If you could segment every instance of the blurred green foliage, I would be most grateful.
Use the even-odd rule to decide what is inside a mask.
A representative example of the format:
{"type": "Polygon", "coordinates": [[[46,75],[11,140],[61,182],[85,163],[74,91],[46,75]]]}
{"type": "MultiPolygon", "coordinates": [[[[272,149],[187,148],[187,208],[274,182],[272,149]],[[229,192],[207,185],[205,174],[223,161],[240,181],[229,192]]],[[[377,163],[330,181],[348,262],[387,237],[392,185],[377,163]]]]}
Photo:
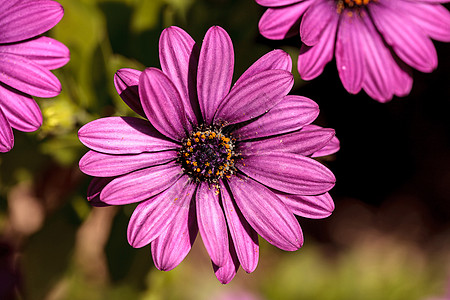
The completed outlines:
{"type": "MultiPolygon", "coordinates": [[[[59,202],[47,211],[47,217],[42,228],[28,239],[23,246],[23,258],[20,264],[24,279],[25,299],[71,299],[75,300],[128,299],[158,300],[163,299],[213,299],[234,290],[247,290],[261,299],[342,299],[385,300],[396,299],[415,300],[440,291],[442,284],[435,278],[442,275],[442,269],[415,261],[402,246],[392,243],[387,246],[355,247],[331,259],[320,245],[310,241],[298,253],[284,253],[262,242],[260,265],[253,275],[247,275],[241,270],[233,282],[222,287],[215,278],[206,255],[196,258],[203,250],[197,250],[172,272],[157,272],[152,264],[149,248],[132,249],[126,241],[127,223],[133,207],[121,208],[114,217],[110,235],[105,247],[106,264],[109,271],[107,281],[100,282],[86,276],[74,257],[77,232],[90,215],[91,208],[84,199],[89,180],[88,176],[77,174],[71,185],[55,187],[61,189],[59,202]]],[[[0,230],[3,230],[8,208],[6,197],[11,188],[21,182],[34,182],[37,189],[47,191],[60,183],[53,178],[62,172],[77,173],[77,161],[88,150],[78,141],[77,131],[83,125],[97,118],[115,115],[135,115],[118,96],[113,84],[114,72],[123,67],[141,69],[150,66],[159,67],[158,42],[161,31],[167,26],[177,25],[185,29],[199,44],[210,25],[219,25],[225,28],[233,39],[236,54],[235,79],[258,58],[272,49],[258,34],[257,25],[263,9],[250,0],[58,0],[65,8],[64,18],[49,34],[69,47],[72,60],[64,67],[55,71],[63,86],[62,94],[52,99],[38,99],[44,118],[43,128],[33,133],[15,132],[16,144],[12,152],[0,156],[0,230]]],[[[298,49],[287,46],[285,48],[295,59],[298,49]]],[[[297,87],[303,84],[295,71],[297,87]]],[[[199,237],[195,247],[202,248],[199,237]]]]}

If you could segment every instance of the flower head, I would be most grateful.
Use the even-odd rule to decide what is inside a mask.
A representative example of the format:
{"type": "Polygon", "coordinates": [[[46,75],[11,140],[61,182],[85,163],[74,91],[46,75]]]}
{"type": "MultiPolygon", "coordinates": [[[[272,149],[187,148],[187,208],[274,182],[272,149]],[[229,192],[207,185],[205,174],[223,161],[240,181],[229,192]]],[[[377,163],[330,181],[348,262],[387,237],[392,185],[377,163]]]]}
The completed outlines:
{"type": "Polygon", "coordinates": [[[303,243],[302,231],[294,214],[311,218],[321,218],[330,215],[334,207],[332,199],[327,192],[334,186],[335,178],[329,170],[311,157],[335,153],[339,147],[334,131],[309,124],[318,116],[318,104],[305,97],[287,95],[293,84],[290,55],[280,50],[274,50],[258,60],[231,86],[234,64],[233,44],[227,33],[221,27],[212,27],[207,32],[200,51],[191,37],[179,27],[169,27],[163,31],[160,40],[160,59],[162,69],[148,68],[142,72],[130,69],[120,69],[115,76],[116,88],[124,101],[145,119],[130,117],[110,117],[96,120],[83,126],[79,132],[80,141],[91,149],[80,161],[80,169],[88,175],[95,176],[88,190],[88,199],[95,205],[118,205],[139,202],[130,220],[128,228],[128,241],[134,247],[142,247],[150,243],[155,266],[161,270],[171,270],[181,262],[189,251],[199,231],[207,251],[210,255],[217,278],[225,284],[234,277],[239,265],[247,272],[252,272],[256,267],[258,259],[258,234],[275,246],[290,251],[299,249],[303,243]]]}
{"type": "Polygon", "coordinates": [[[335,56],[338,72],[344,88],[349,92],[355,94],[362,89],[372,98],[381,102],[385,102],[392,99],[393,95],[402,96],[409,94],[412,86],[411,67],[423,72],[430,72],[437,67],[437,54],[431,39],[450,42],[450,12],[439,3],[447,0],[255,0],[261,5],[269,7],[260,20],[259,27],[261,34],[270,39],[282,39],[299,33],[302,41],[298,62],[298,71],[303,79],[310,80],[321,74],[326,64],[335,56]]]}
{"type": "Polygon", "coordinates": [[[62,7],[58,2],[47,0],[25,1],[0,1],[0,152],[7,152],[13,147],[14,143],[12,128],[22,131],[28,132],[37,130],[42,123],[42,116],[39,107],[32,97],[53,97],[59,94],[61,89],[60,81],[49,71],[67,64],[69,57],[69,50],[61,43],[53,39],[39,35],[47,31],[56,25],[62,17],[64,12],[62,7]]]}

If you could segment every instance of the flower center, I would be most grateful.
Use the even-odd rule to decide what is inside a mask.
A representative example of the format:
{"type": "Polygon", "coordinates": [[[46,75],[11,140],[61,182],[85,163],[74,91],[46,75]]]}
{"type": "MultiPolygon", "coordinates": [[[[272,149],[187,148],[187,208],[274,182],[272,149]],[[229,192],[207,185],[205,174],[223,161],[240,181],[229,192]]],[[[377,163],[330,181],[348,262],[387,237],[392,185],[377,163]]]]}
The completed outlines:
{"type": "Polygon", "coordinates": [[[209,126],[211,127],[201,127],[191,133],[187,138],[182,141],[182,146],[178,154],[178,162],[181,163],[183,169],[186,174],[197,181],[204,181],[212,183],[216,183],[221,178],[231,176],[236,170],[234,163],[237,156],[235,152],[235,140],[226,134],[221,132],[222,127],[209,126]]]}
{"type": "Polygon", "coordinates": [[[337,5],[337,9],[338,13],[341,13],[344,9],[348,8],[353,9],[358,9],[370,3],[370,2],[374,2],[378,0],[338,0],[336,1],[337,5]]]}

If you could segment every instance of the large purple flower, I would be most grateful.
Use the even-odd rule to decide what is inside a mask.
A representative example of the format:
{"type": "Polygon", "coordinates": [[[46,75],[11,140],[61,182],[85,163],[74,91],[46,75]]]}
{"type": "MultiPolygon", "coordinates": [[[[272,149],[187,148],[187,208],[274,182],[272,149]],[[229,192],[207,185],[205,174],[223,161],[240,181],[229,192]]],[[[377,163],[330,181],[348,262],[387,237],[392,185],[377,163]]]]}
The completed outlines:
{"type": "Polygon", "coordinates": [[[355,94],[362,89],[371,97],[381,102],[389,101],[394,95],[404,96],[410,93],[412,82],[410,66],[422,72],[430,72],[438,66],[437,54],[431,39],[450,42],[450,12],[440,4],[449,0],[255,0],[261,5],[269,7],[260,20],[259,28],[262,35],[270,39],[283,39],[300,33],[302,42],[298,62],[298,70],[303,79],[310,80],[321,74],[326,64],[335,56],[338,72],[343,85],[348,92],[355,94]]]}
{"type": "Polygon", "coordinates": [[[12,149],[14,142],[12,128],[22,131],[28,132],[37,130],[42,123],[42,117],[39,107],[32,96],[41,97],[53,97],[59,94],[61,89],[60,81],[49,71],[67,64],[69,58],[69,50],[61,43],[53,39],[39,35],[54,27],[60,20],[64,13],[62,6],[58,2],[47,0],[0,0],[0,152],[6,152],[12,149]]]}
{"type": "Polygon", "coordinates": [[[154,262],[158,269],[167,271],[177,266],[190,250],[198,231],[211,258],[218,279],[224,284],[234,277],[240,263],[246,272],[252,272],[256,267],[258,259],[258,234],[280,249],[291,251],[299,249],[303,243],[302,231],[294,214],[310,218],[322,218],[330,215],[334,207],[332,199],[327,192],[334,186],[335,178],[329,170],[311,157],[327,155],[338,151],[339,145],[333,130],[309,124],[318,116],[317,104],[304,96],[286,96],[292,87],[291,60],[288,54],[280,50],[274,50],[258,60],[231,86],[234,64],[233,45],[227,33],[221,27],[212,27],[206,34],[200,51],[191,37],[179,27],[169,27],[163,31],[160,40],[160,58],[162,70],[149,68],[142,72],[130,69],[121,69],[115,74],[116,87],[123,100],[137,113],[146,119],[130,117],[110,117],[92,121],[79,130],[80,141],[91,149],[80,161],[80,169],[88,175],[95,176],[88,190],[88,199],[95,205],[118,205],[140,202],[129,221],[128,240],[133,247],[142,247],[150,243],[154,262]]]}

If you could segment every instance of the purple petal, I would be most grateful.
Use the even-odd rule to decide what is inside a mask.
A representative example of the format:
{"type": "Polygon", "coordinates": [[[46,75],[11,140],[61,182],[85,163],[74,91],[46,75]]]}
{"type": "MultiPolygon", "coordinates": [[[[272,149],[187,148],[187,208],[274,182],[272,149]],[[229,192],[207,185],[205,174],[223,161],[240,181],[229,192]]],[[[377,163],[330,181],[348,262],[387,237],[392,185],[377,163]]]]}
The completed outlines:
{"type": "Polygon", "coordinates": [[[96,177],[91,180],[91,181],[88,187],[87,194],[87,199],[92,206],[97,207],[103,207],[108,206],[110,205],[105,203],[100,200],[100,194],[103,189],[113,178],[100,178],[96,177]]]}
{"type": "Polygon", "coordinates": [[[218,266],[224,266],[226,262],[226,257],[229,250],[229,243],[228,239],[227,226],[223,212],[219,202],[219,191],[213,186],[211,186],[207,183],[200,183],[196,193],[196,199],[197,219],[199,231],[206,249],[213,263],[218,266]]]}
{"type": "Polygon", "coordinates": [[[1,108],[0,109],[0,152],[7,152],[11,150],[13,148],[14,144],[14,138],[11,126],[1,108]]]}
{"type": "Polygon", "coordinates": [[[197,126],[197,118],[194,113],[193,106],[200,117],[200,112],[197,99],[196,90],[196,82],[199,50],[194,40],[182,29],[174,26],[167,28],[162,32],[159,43],[159,53],[162,70],[171,80],[177,88],[184,106],[188,120],[197,126]]]}
{"type": "Polygon", "coordinates": [[[195,206],[182,207],[169,225],[167,229],[158,236],[151,244],[151,250],[154,263],[159,270],[165,271],[169,271],[176,267],[186,256],[189,252],[194,242],[198,232],[195,211],[195,206]]]}
{"type": "Polygon", "coordinates": [[[186,131],[192,131],[192,127],[187,119],[185,107],[176,88],[169,78],[160,70],[155,68],[148,68],[140,75],[139,86],[139,94],[144,111],[148,119],[157,130],[166,136],[174,140],[179,141],[183,139],[186,131]]]}
{"type": "Polygon", "coordinates": [[[96,151],[112,154],[136,154],[144,152],[155,152],[179,148],[179,145],[167,139],[154,129],[148,121],[132,117],[108,117],[92,121],[85,125],[79,130],[78,135],[81,142],[86,146],[96,151]]]}
{"type": "Polygon", "coordinates": [[[123,68],[117,71],[114,76],[114,83],[117,91],[120,96],[125,103],[135,112],[145,118],[146,118],[145,113],[142,107],[139,96],[138,87],[139,82],[139,78],[142,72],[134,69],[123,68]]]}
{"type": "Polygon", "coordinates": [[[220,267],[216,265],[212,261],[213,269],[214,271],[217,279],[223,284],[228,284],[235,276],[239,268],[239,262],[236,253],[235,253],[232,241],[230,241],[229,251],[228,251],[224,265],[220,267]]]}
{"type": "Polygon", "coordinates": [[[234,64],[234,53],[232,41],[225,30],[217,26],[213,26],[208,31],[205,36],[200,53],[197,78],[197,84],[198,98],[203,118],[205,124],[211,124],[216,109],[224,98],[228,93],[230,89],[232,80],[234,64]]]}
{"type": "Polygon", "coordinates": [[[305,12],[300,25],[300,36],[303,43],[309,46],[313,46],[318,43],[323,32],[329,23],[331,19],[336,17],[336,5],[331,1],[318,1],[313,5],[305,12]]]}
{"type": "Polygon", "coordinates": [[[237,205],[245,218],[254,230],[266,240],[270,243],[279,248],[288,251],[294,251],[300,248],[303,244],[303,237],[301,229],[294,215],[278,197],[266,187],[251,179],[240,175],[232,176],[228,181],[229,185],[237,205]]]}
{"type": "Polygon", "coordinates": [[[128,226],[127,236],[129,244],[135,248],[140,248],[152,242],[160,235],[167,230],[170,224],[181,210],[188,209],[190,205],[195,187],[189,180],[188,176],[183,176],[166,190],[158,195],[150,199],[139,204],[134,211],[130,219],[128,226]]]}
{"type": "Polygon", "coordinates": [[[17,3],[24,1],[22,0],[2,0],[4,1],[0,1],[0,11],[5,11],[11,7],[15,5],[17,5],[17,3]]]}
{"type": "Polygon", "coordinates": [[[339,29],[337,34],[336,47],[336,63],[340,78],[344,87],[349,93],[356,94],[361,90],[365,69],[363,52],[360,50],[365,48],[361,43],[362,42],[361,35],[361,26],[359,18],[356,14],[352,15],[344,12],[341,17],[341,21],[339,25],[339,29]]]}
{"type": "Polygon", "coordinates": [[[91,176],[106,177],[110,177],[122,175],[136,170],[154,166],[167,163],[177,158],[177,151],[165,151],[150,153],[145,153],[129,155],[114,155],[101,153],[91,150],[82,157],[79,163],[80,170],[86,174],[91,176]]]}
{"type": "MultiPolygon", "coordinates": [[[[402,95],[410,91],[406,89],[411,88],[412,79],[407,72],[400,68],[399,64],[393,58],[391,53],[382,39],[372,22],[369,18],[363,18],[358,23],[361,27],[361,38],[364,40],[360,43],[366,47],[362,50],[365,60],[366,72],[364,75],[363,88],[369,96],[378,101],[383,102],[389,101],[394,94],[400,94],[397,92],[401,89],[402,95]]],[[[356,18],[354,20],[360,20],[356,18]]]]}
{"type": "Polygon", "coordinates": [[[280,49],[276,49],[266,54],[260,58],[247,69],[240,77],[236,82],[235,85],[240,84],[244,80],[253,76],[258,73],[262,72],[262,71],[278,69],[283,70],[290,72],[292,71],[292,62],[291,58],[288,53],[280,49]]]}
{"type": "Polygon", "coordinates": [[[339,18],[337,15],[330,20],[327,27],[325,27],[319,40],[315,46],[311,47],[304,44],[301,46],[297,65],[300,75],[303,80],[311,80],[321,74],[326,64],[333,58],[334,53],[335,37],[339,18]]]}
{"type": "Polygon", "coordinates": [[[40,37],[15,44],[8,44],[0,45],[0,53],[8,53],[22,56],[48,69],[56,69],[65,65],[70,60],[70,53],[68,48],[63,44],[53,39],[46,37],[40,37]]]}
{"type": "Polygon", "coordinates": [[[304,0],[256,0],[256,4],[257,3],[262,6],[269,7],[275,7],[289,5],[303,1],[304,0]]]}
{"type": "Polygon", "coordinates": [[[234,131],[233,135],[238,141],[263,137],[280,134],[297,130],[310,123],[315,120],[319,113],[319,107],[315,102],[305,97],[292,95],[288,95],[280,102],[259,118],[234,131]]]}
{"type": "Polygon", "coordinates": [[[274,189],[291,194],[315,195],[327,192],[335,185],[335,178],[332,172],[322,164],[310,158],[297,154],[282,152],[272,152],[270,153],[262,153],[254,154],[237,161],[236,165],[238,169],[250,177],[274,189]]]}
{"type": "MultiPolygon", "coordinates": [[[[435,5],[426,3],[422,3],[418,1],[411,2],[407,1],[408,2],[401,3],[401,9],[404,13],[406,17],[406,15],[411,18],[414,23],[422,29],[424,33],[425,33],[433,39],[445,42],[450,42],[450,13],[444,6],[440,5],[435,5]]],[[[438,2],[445,2],[443,1],[435,1],[438,2]]]]}
{"type": "Polygon", "coordinates": [[[165,190],[170,187],[182,177],[182,172],[180,166],[175,163],[168,163],[168,164],[147,168],[117,177],[110,182],[107,186],[105,186],[100,195],[100,200],[111,205],[120,205],[138,202],[149,198],[165,190]]]}
{"type": "Polygon", "coordinates": [[[293,195],[274,192],[286,205],[294,214],[307,218],[316,219],[325,218],[329,216],[333,211],[335,207],[333,200],[328,192],[320,195],[309,196],[293,195]]]}
{"type": "Polygon", "coordinates": [[[331,141],[335,134],[334,129],[319,128],[314,129],[298,131],[265,139],[240,143],[238,150],[244,156],[256,155],[265,153],[269,155],[274,152],[292,153],[306,156],[310,156],[314,153],[322,149],[331,141]]]}
{"type": "Polygon", "coordinates": [[[59,94],[61,90],[61,86],[59,81],[50,71],[43,67],[24,57],[12,54],[2,53],[0,56],[0,81],[18,90],[33,96],[42,97],[53,97],[59,94]]]}
{"type": "MultiPolygon", "coordinates": [[[[333,136],[331,140],[322,148],[321,149],[314,152],[311,156],[312,157],[320,157],[330,155],[336,153],[340,148],[340,142],[336,136],[333,136]]],[[[313,131],[324,129],[322,127],[315,125],[306,125],[302,130],[302,132],[313,131]]]]}
{"type": "Polygon", "coordinates": [[[8,8],[0,13],[0,43],[10,43],[28,39],[34,37],[47,31],[56,25],[61,19],[64,13],[63,7],[58,3],[54,1],[40,0],[36,0],[32,1],[24,1],[8,8]]]}
{"type": "Polygon", "coordinates": [[[285,6],[277,8],[268,8],[261,18],[258,25],[261,35],[269,39],[276,40],[280,40],[294,36],[299,33],[300,19],[303,14],[310,6],[313,1],[306,0],[289,6],[285,6]]]}
{"type": "Polygon", "coordinates": [[[258,240],[258,236],[245,219],[232,199],[226,187],[225,187],[221,181],[221,198],[223,207],[227,221],[228,226],[235,248],[237,256],[243,268],[247,273],[251,273],[257,268],[259,252],[258,240]]]}
{"type": "Polygon", "coordinates": [[[380,5],[373,5],[369,7],[372,18],[377,28],[382,34],[387,44],[391,45],[393,49],[400,59],[409,65],[423,72],[430,72],[437,67],[437,54],[432,42],[415,23],[413,20],[405,16],[399,11],[380,5]]]}
{"type": "Polygon", "coordinates": [[[42,115],[39,107],[35,100],[30,96],[5,85],[0,82],[0,105],[2,110],[12,127],[20,131],[29,132],[37,130],[42,125],[42,115]]]}
{"type": "Polygon", "coordinates": [[[216,121],[224,121],[228,124],[233,124],[246,121],[256,117],[268,111],[284,98],[291,89],[293,85],[293,77],[290,72],[283,70],[267,70],[241,81],[239,85],[234,85],[230,92],[217,109],[214,119],[216,121]]]}

